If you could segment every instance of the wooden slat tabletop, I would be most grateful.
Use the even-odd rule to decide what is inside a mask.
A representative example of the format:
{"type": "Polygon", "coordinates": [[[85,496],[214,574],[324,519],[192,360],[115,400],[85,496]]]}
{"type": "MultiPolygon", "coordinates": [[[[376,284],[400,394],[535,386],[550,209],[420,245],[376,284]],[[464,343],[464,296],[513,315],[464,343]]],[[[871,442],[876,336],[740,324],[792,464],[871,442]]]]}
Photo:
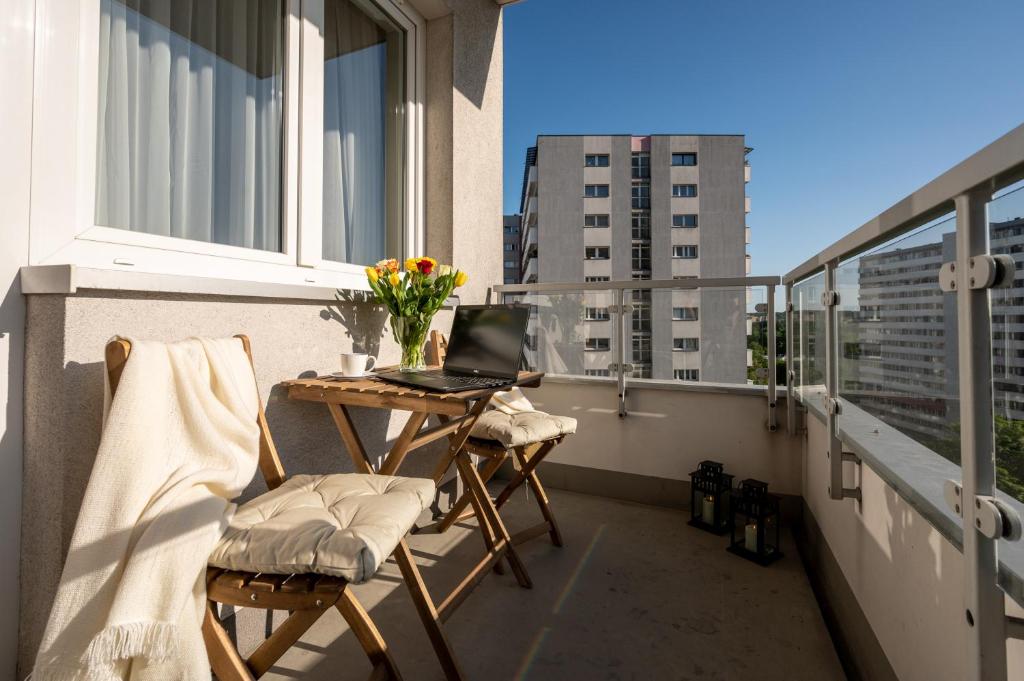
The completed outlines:
{"type": "Polygon", "coordinates": [[[443,393],[417,389],[413,387],[388,382],[373,376],[357,380],[340,380],[327,376],[286,380],[280,384],[287,388],[289,399],[361,406],[397,409],[456,415],[466,414],[470,402],[512,386],[529,387],[539,386],[543,372],[521,372],[515,383],[499,388],[477,389],[451,393],[443,393]]]}

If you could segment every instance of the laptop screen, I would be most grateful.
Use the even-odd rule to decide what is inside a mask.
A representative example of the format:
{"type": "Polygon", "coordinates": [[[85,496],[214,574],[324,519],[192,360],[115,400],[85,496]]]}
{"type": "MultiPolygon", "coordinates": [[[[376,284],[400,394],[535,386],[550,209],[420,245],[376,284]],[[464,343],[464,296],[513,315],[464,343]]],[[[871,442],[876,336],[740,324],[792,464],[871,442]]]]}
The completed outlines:
{"type": "Polygon", "coordinates": [[[501,378],[515,378],[520,364],[529,316],[529,306],[496,306],[460,306],[456,308],[444,366],[448,370],[501,378]]]}

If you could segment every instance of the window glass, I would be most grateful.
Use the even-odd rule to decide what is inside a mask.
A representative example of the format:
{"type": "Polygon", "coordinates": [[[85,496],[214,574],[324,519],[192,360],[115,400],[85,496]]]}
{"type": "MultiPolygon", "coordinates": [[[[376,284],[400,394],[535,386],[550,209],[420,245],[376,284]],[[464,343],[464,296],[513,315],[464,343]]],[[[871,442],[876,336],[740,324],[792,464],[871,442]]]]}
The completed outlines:
{"type": "Polygon", "coordinates": [[[584,281],[587,283],[606,282],[610,280],[610,276],[585,276],[584,281]]]}
{"type": "Polygon", "coordinates": [[[606,154],[587,154],[585,157],[585,166],[590,167],[609,167],[609,156],[606,154]]]}
{"type": "Polygon", "coordinates": [[[586,214],[584,225],[586,227],[605,228],[609,227],[609,216],[606,214],[586,214]]]}
{"type": "Polygon", "coordinates": [[[673,247],[673,258],[697,258],[697,246],[693,245],[678,245],[673,247]]]}
{"type": "Polygon", "coordinates": [[[270,251],[281,251],[281,218],[284,21],[282,0],[147,0],[101,0],[95,221],[102,226],[270,251]]]}
{"type": "Polygon", "coordinates": [[[674,307],[672,319],[676,321],[696,321],[698,318],[698,308],[694,307],[674,307]]]}
{"type": "Polygon", "coordinates": [[[404,137],[404,88],[405,33],[377,8],[365,0],[325,0],[324,64],[323,217],[323,257],[328,260],[355,263],[369,263],[402,254],[404,137]]]}
{"type": "Polygon", "coordinates": [[[609,196],[609,187],[605,184],[595,184],[591,185],[585,185],[585,197],[590,198],[603,198],[609,196]]]}
{"type": "Polygon", "coordinates": [[[608,259],[610,256],[609,247],[585,247],[585,259],[608,259]]]}
{"type": "Polygon", "coordinates": [[[697,214],[675,214],[672,218],[672,226],[678,228],[692,228],[697,227],[697,214]]]}
{"type": "Polygon", "coordinates": [[[634,152],[632,155],[632,179],[645,179],[650,177],[650,155],[646,152],[634,152]]]}
{"type": "Polygon", "coordinates": [[[672,153],[672,166],[697,166],[697,157],[696,153],[672,153]]]}
{"type": "Polygon", "coordinates": [[[674,377],[676,380],[689,381],[699,381],[699,369],[678,369],[674,371],[674,377]]]}
{"type": "Polygon", "coordinates": [[[632,209],[650,209],[650,186],[646,183],[634,183],[632,186],[632,209]]]}
{"type": "Polygon", "coordinates": [[[694,337],[688,337],[684,338],[673,338],[673,349],[677,351],[695,351],[699,350],[699,339],[694,337]]]}
{"type": "Polygon", "coordinates": [[[631,217],[632,239],[644,240],[651,238],[650,225],[650,214],[645,212],[643,213],[634,212],[631,217]]]}
{"type": "Polygon", "coordinates": [[[672,196],[677,198],[684,197],[697,197],[697,186],[693,184],[674,184],[672,187],[672,196]]]}

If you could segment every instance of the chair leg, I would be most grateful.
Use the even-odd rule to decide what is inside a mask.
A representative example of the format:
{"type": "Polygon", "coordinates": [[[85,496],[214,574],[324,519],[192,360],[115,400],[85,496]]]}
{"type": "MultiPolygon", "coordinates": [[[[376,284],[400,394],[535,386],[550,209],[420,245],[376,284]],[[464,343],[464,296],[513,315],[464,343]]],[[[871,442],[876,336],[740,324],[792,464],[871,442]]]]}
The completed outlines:
{"type": "Polygon", "coordinates": [[[368,614],[352,593],[350,588],[346,587],[335,605],[348,624],[373,665],[374,669],[371,679],[386,679],[390,681],[402,681],[401,675],[380,632],[368,614]]]}
{"type": "Polygon", "coordinates": [[[535,454],[532,460],[527,459],[525,449],[517,448],[515,454],[519,461],[521,469],[528,472],[526,479],[533,492],[541,512],[549,527],[549,535],[553,544],[558,547],[564,546],[563,540],[545,491],[535,470],[540,461],[550,448],[546,451],[542,449],[535,454]]]}
{"type": "Polygon", "coordinates": [[[461,681],[465,678],[455,658],[450,645],[441,627],[440,618],[413,557],[404,538],[396,548],[393,554],[423,624],[448,681],[461,681]]]}
{"type": "Polygon", "coordinates": [[[318,620],[326,610],[322,609],[304,609],[292,612],[288,618],[250,655],[246,663],[256,678],[262,677],[318,620]]]}
{"type": "Polygon", "coordinates": [[[202,631],[211,667],[218,681],[254,681],[255,678],[238,652],[225,629],[220,623],[217,613],[217,605],[212,601],[207,601],[202,627],[202,631]]]}
{"type": "MultiPolygon", "coordinates": [[[[445,532],[461,518],[463,513],[470,504],[471,498],[468,490],[462,494],[436,528],[441,533],[445,532]]],[[[507,457],[498,457],[490,460],[481,473],[481,479],[486,484],[495,474],[507,457]]]]}

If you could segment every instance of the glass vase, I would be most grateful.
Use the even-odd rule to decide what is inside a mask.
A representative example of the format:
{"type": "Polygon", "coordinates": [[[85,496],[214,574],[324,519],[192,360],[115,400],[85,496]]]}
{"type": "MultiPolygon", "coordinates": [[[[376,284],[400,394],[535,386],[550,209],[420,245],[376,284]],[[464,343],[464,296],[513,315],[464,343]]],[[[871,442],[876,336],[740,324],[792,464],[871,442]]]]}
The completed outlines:
{"type": "Polygon", "coordinates": [[[405,372],[421,371],[426,368],[424,353],[424,347],[431,319],[420,316],[410,317],[399,317],[391,316],[391,326],[394,338],[401,349],[400,371],[405,372]]]}

